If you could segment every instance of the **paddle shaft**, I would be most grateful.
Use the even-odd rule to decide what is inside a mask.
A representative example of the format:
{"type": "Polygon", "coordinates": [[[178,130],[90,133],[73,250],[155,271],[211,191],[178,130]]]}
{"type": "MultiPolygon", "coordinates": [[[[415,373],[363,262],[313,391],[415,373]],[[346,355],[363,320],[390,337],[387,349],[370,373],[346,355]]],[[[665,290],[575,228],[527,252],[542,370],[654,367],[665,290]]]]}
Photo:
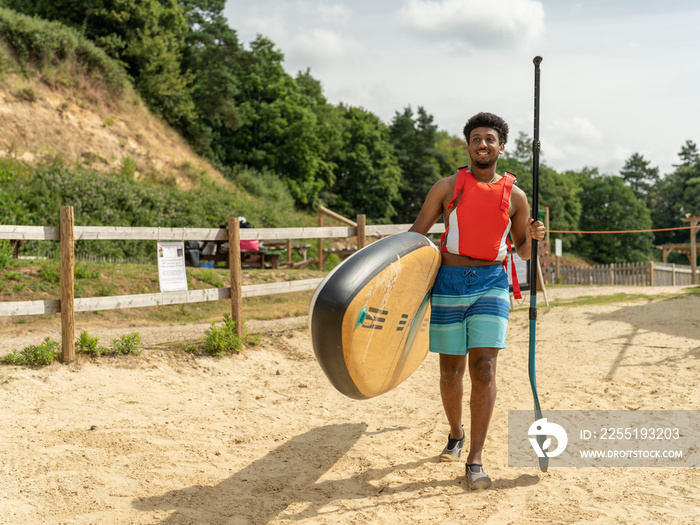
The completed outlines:
{"type": "MultiPolygon", "coordinates": [[[[535,355],[536,337],[537,305],[538,253],[538,243],[534,238],[531,245],[530,274],[530,302],[529,317],[530,321],[529,342],[529,352],[528,373],[534,400],[535,414],[535,420],[541,419],[542,415],[537,392],[536,381],[535,355]]],[[[535,67],[534,110],[534,129],[532,150],[533,154],[533,186],[532,209],[532,218],[538,221],[539,211],[539,155],[540,151],[539,128],[540,86],[540,64],[543,57],[536,56],[533,60],[535,67]]],[[[548,458],[545,451],[545,457],[539,458],[539,464],[541,471],[545,472],[548,468],[548,458]]],[[[537,436],[538,444],[543,450],[544,436],[537,436]]]]}

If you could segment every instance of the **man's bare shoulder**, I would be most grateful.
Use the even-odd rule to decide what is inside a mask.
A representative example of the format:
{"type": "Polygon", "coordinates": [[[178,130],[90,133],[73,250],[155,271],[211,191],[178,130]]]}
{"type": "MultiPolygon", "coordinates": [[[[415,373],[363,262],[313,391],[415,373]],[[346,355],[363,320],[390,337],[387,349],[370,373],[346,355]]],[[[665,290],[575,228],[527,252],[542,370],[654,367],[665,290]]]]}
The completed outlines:
{"type": "Polygon", "coordinates": [[[523,198],[527,200],[527,197],[523,190],[519,187],[515,185],[513,185],[511,192],[512,195],[515,196],[520,199],[523,198]]]}
{"type": "Polygon", "coordinates": [[[522,211],[529,215],[529,206],[527,196],[523,190],[517,186],[513,185],[511,192],[510,206],[509,213],[511,217],[518,211],[522,211]]]}
{"type": "Polygon", "coordinates": [[[438,192],[442,194],[451,194],[454,190],[456,184],[457,176],[456,174],[441,179],[436,182],[433,186],[432,191],[438,192]]]}

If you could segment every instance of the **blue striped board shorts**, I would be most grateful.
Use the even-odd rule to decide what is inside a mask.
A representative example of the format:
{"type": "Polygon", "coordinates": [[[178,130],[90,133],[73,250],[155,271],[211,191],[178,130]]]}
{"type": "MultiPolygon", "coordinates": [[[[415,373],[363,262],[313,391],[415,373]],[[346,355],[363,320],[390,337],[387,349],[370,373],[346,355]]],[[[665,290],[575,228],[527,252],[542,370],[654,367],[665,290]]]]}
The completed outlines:
{"type": "Polygon", "coordinates": [[[509,286],[507,275],[502,264],[477,267],[441,266],[432,290],[431,301],[430,340],[430,352],[453,355],[467,355],[469,348],[505,348],[510,305],[509,286]]]}

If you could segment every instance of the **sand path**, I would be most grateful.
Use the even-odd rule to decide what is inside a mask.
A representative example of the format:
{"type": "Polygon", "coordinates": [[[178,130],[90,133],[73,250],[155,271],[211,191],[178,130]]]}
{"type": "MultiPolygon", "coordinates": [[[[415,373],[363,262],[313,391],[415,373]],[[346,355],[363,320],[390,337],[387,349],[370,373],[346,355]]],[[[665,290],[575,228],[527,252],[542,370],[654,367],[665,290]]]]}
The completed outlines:
{"type": "MultiPolygon", "coordinates": [[[[334,390],[314,360],[309,338],[303,317],[276,323],[249,322],[248,329],[263,334],[262,345],[223,359],[175,355],[164,348],[167,341],[202,336],[201,326],[138,328],[148,349],[141,355],[32,369],[0,367],[0,438],[4,457],[0,465],[0,524],[325,524],[408,523],[531,524],[584,523],[589,524],[700,523],[700,468],[561,468],[542,473],[536,468],[509,468],[507,453],[507,410],[533,408],[527,375],[527,310],[512,312],[508,347],[499,358],[499,393],[484,456],[494,484],[490,490],[471,493],[464,483],[464,463],[442,464],[435,461],[448,431],[439,400],[437,358],[431,354],[414,375],[390,393],[365,401],[349,400],[334,390]]],[[[698,409],[700,405],[700,295],[668,300],[645,299],[624,303],[543,309],[538,322],[538,381],[541,404],[547,409],[698,409]]],[[[604,293],[658,293],[660,289],[609,287],[605,288],[565,288],[549,291],[549,299],[604,293]]],[[[129,327],[90,329],[102,338],[135,330],[129,327]]],[[[17,345],[16,335],[4,333],[1,350],[17,345]]]]}

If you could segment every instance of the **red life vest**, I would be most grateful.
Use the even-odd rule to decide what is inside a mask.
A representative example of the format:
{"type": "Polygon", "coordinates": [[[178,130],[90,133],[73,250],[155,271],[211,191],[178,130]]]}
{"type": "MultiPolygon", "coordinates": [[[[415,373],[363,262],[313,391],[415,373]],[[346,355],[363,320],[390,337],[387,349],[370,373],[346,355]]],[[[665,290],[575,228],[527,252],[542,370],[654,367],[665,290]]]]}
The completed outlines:
{"type": "Polygon", "coordinates": [[[511,244],[508,235],[511,224],[509,212],[510,198],[515,176],[506,172],[502,178],[494,183],[484,183],[477,181],[467,166],[459,169],[453,198],[446,209],[449,213],[445,231],[441,239],[441,251],[486,261],[502,261],[507,271],[507,254],[510,253],[511,257],[513,292],[516,299],[522,298],[514,267],[511,244]],[[455,203],[459,197],[459,202],[455,207],[455,203]]]}

